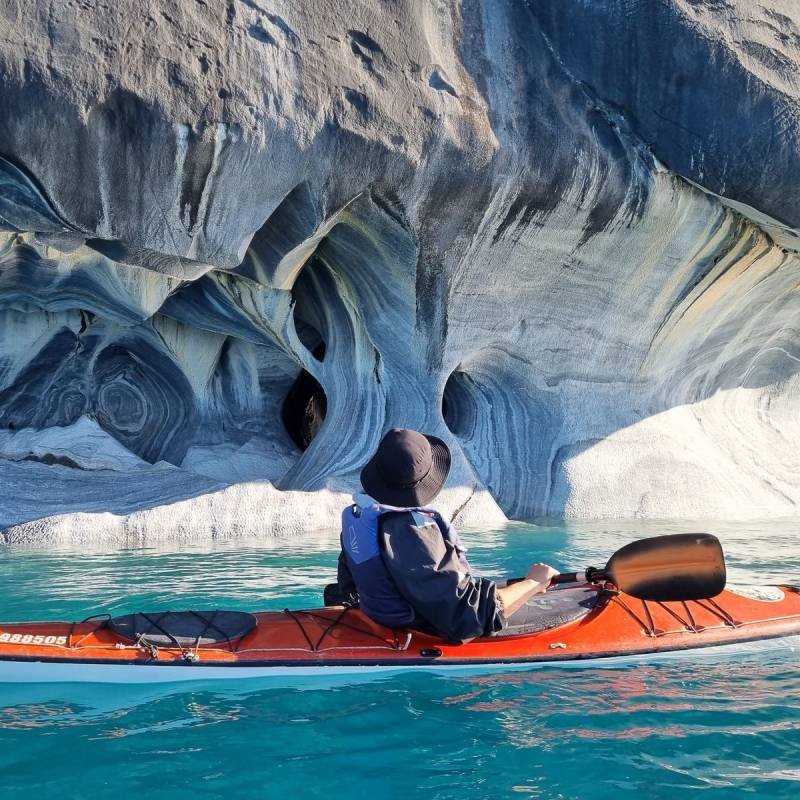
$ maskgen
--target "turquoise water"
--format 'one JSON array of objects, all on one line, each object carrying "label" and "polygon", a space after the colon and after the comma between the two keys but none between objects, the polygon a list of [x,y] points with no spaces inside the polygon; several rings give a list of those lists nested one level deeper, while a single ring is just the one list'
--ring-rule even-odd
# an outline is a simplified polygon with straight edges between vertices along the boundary
[{"label": "turquoise water", "polygon": [[[675,798],[796,798],[800,789],[800,654],[788,651],[603,670],[556,669],[475,677],[395,676],[363,684],[325,687],[312,682],[290,689],[249,681],[155,688],[75,685],[0,686],[0,797],[71,798],[308,798],[491,798],[523,795],[552,798]],[[316,605],[336,566],[336,536],[319,534],[264,542],[219,541],[210,544],[91,552],[8,549],[0,551],[0,617],[6,619],[80,618],[104,609],[118,613],[148,608],[225,607],[251,610]],[[732,581],[755,584],[800,579],[800,533],[791,525],[677,526],[614,522],[548,527],[512,526],[504,531],[466,533],[472,564],[488,575],[521,574],[530,561],[543,559],[565,569],[603,563],[613,550],[633,538],[676,530],[712,529],[726,546]]]}]

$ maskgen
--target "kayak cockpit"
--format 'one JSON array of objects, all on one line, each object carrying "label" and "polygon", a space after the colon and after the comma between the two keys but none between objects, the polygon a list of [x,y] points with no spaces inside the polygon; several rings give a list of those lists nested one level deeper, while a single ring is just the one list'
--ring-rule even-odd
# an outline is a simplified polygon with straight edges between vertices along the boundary
[{"label": "kayak cockpit", "polygon": [[555,590],[532,596],[527,603],[509,618],[507,627],[493,635],[499,637],[537,633],[559,627],[583,618],[600,605],[603,593],[593,586],[581,586],[573,588]]}]

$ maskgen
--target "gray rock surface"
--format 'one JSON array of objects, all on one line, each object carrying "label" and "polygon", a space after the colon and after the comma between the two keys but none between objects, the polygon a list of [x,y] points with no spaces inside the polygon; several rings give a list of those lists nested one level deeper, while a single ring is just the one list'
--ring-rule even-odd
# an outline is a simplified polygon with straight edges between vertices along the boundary
[{"label": "gray rock surface", "polygon": [[[198,535],[275,532],[336,522],[335,510],[387,427],[409,425],[444,437],[454,449],[454,467],[445,506],[476,524],[543,515],[738,518],[795,515],[800,498],[798,313],[800,28],[794,0],[494,0],[302,3],[297,0],[159,0],[102,4],[91,1],[6,2],[0,4],[0,469],[4,478],[0,522],[8,539],[31,541],[74,537],[78,528],[115,536]],[[325,394],[286,412],[286,398],[301,375]],[[316,435],[301,451],[290,416]]]}]

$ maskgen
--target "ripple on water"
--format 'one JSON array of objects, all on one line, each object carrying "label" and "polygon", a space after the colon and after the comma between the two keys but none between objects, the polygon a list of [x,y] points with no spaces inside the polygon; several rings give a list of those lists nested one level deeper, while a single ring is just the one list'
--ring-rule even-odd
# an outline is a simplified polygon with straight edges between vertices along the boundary
[{"label": "ripple on water", "polygon": [[[0,687],[0,789],[3,797],[35,793],[38,799],[84,797],[90,785],[92,798],[234,796],[486,798],[503,796],[653,798],[684,796],[795,798],[799,787],[800,682],[797,653],[770,652],[715,660],[702,659],[610,670],[547,670],[466,677],[403,675],[362,685],[277,689],[257,680],[215,685],[143,687],[67,685]],[[4,550],[0,559],[0,589],[5,619],[80,618],[105,607],[115,613],[151,607],[222,606],[247,609],[313,605],[335,570],[337,535],[330,533],[295,539],[88,552]],[[598,563],[627,539],[688,527],[616,522],[535,528],[514,525],[503,531],[466,534],[471,559],[483,574],[519,574],[531,560],[549,560],[564,568]],[[800,575],[800,550],[791,527],[772,524],[760,527],[718,526],[737,582],[760,583]]]}]

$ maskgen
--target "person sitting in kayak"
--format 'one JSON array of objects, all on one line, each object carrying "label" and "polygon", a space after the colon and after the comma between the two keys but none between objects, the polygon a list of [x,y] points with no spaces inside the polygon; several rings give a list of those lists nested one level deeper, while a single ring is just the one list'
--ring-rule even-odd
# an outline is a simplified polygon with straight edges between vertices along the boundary
[{"label": "person sitting in kayak", "polygon": [[451,456],[447,445],[440,439],[408,429],[391,429],[383,438],[374,456],[360,473],[364,493],[354,495],[355,503],[343,511],[337,584],[330,588],[348,604],[359,606],[374,621],[393,628],[408,627],[431,631],[452,642],[465,642],[477,637],[495,634],[508,625],[507,620],[534,595],[545,591],[556,570],[545,564],[533,564],[524,580],[502,587],[487,578],[475,578],[455,529],[436,511],[427,506],[441,491],[450,470]]}]

